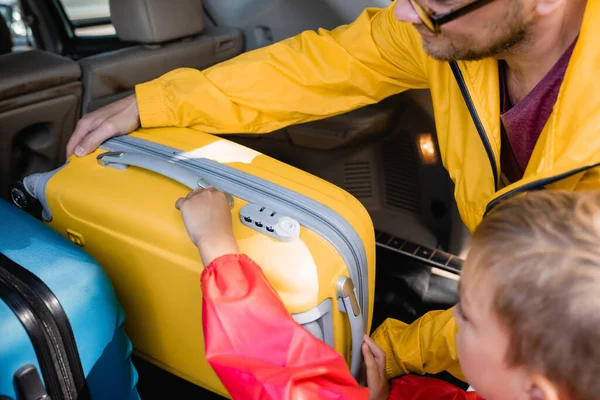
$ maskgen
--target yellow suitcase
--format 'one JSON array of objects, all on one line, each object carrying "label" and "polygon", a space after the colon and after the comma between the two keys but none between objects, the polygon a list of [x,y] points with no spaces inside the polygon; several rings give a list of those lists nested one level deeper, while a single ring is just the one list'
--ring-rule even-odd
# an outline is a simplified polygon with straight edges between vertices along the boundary
[{"label": "yellow suitcase", "polygon": [[50,226],[86,250],[99,261],[111,279],[127,317],[126,329],[139,355],[154,364],[200,386],[226,396],[227,392],[205,360],[201,316],[201,292],[199,277],[203,267],[197,251],[188,237],[175,201],[199,185],[209,184],[229,194],[232,207],[234,231],[242,250],[259,264],[282,298],[288,310],[300,324],[345,356],[352,373],[356,376],[362,363],[360,351],[363,333],[370,330],[374,293],[375,271],[375,242],[373,225],[365,208],[351,195],[328,182],[230,141],[189,129],[166,128],[138,131],[128,136],[111,139],[92,155],[82,158],[72,158],[62,167],[54,171],[27,177],[23,182],[27,192],[42,203],[44,218]]}]

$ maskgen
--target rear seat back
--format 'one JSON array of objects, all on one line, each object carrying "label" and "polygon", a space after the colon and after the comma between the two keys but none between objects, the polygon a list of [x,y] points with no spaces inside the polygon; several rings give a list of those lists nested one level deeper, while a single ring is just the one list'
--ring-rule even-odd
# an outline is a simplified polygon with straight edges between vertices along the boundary
[{"label": "rear seat back", "polygon": [[111,17],[118,36],[121,40],[136,43],[131,47],[97,55],[80,60],[83,72],[84,96],[82,104],[83,114],[94,110],[133,93],[135,85],[154,79],[174,69],[183,67],[199,69],[203,69],[242,53],[244,46],[242,33],[234,29],[205,27],[202,0],[180,0],[176,2],[161,0],[110,0]]},{"label": "rear seat back", "polygon": [[75,124],[79,116],[81,95],[81,71],[79,65],[70,59],[40,50],[33,50],[0,55],[0,196],[7,197],[10,183],[33,173],[51,170],[64,163],[66,144],[74,129]]}]

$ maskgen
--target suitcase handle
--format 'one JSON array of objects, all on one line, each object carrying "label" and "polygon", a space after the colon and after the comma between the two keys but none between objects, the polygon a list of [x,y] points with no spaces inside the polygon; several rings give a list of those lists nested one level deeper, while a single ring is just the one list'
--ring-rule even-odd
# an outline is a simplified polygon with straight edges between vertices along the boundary
[{"label": "suitcase handle", "polygon": [[[210,185],[201,177],[192,171],[186,168],[169,161],[150,155],[126,152],[106,152],[97,156],[97,160],[100,165],[120,169],[125,169],[131,166],[148,170],[169,178],[193,190],[199,188],[205,188]],[[228,193],[225,194],[231,208],[234,202],[233,197]]]},{"label": "suitcase handle", "polygon": [[348,315],[350,325],[352,342],[351,344],[352,352],[350,366],[350,372],[358,381],[362,362],[362,353],[361,349],[363,341],[364,330],[363,317],[356,295],[354,285],[352,279],[348,277],[342,277],[337,282],[338,309]]},{"label": "suitcase handle", "polygon": [[50,396],[48,394],[40,376],[35,366],[31,364],[27,364],[16,371],[14,375],[14,382],[21,400],[50,400]]}]

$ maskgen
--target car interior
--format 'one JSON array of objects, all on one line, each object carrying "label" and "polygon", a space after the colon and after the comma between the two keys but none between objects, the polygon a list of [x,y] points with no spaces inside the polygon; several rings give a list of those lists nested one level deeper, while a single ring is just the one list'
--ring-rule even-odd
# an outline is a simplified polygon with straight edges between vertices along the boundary
[{"label": "car interior", "polygon": [[[202,69],[310,29],[331,29],[354,20],[366,7],[386,7],[390,0],[203,0],[169,1],[133,0],[0,0],[0,196],[10,200],[10,184],[32,173],[49,171],[65,163],[65,147],[79,117],[134,92],[135,85],[156,78],[173,69],[184,67]],[[292,126],[264,135],[228,134],[227,138],[325,179],[344,189],[361,201],[372,217],[378,241],[376,296],[373,330],[388,316],[410,322],[429,310],[450,307],[458,301],[457,285],[461,262],[457,255],[461,254],[469,235],[458,214],[453,195],[453,185],[439,158],[431,100],[427,90],[418,90],[399,94],[376,104],[323,120]],[[141,386],[149,367],[140,363]],[[432,253],[449,255],[442,261],[433,259]]]}]

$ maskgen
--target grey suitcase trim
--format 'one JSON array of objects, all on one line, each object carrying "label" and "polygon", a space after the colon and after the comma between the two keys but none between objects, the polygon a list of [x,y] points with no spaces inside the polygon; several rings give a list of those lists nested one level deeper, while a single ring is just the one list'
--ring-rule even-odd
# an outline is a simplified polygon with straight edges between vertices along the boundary
[{"label": "grey suitcase trim", "polygon": [[332,312],[332,300],[328,298],[321,303],[317,307],[302,313],[292,314],[292,318],[299,324],[301,325],[314,336],[331,347],[334,347]]}]

